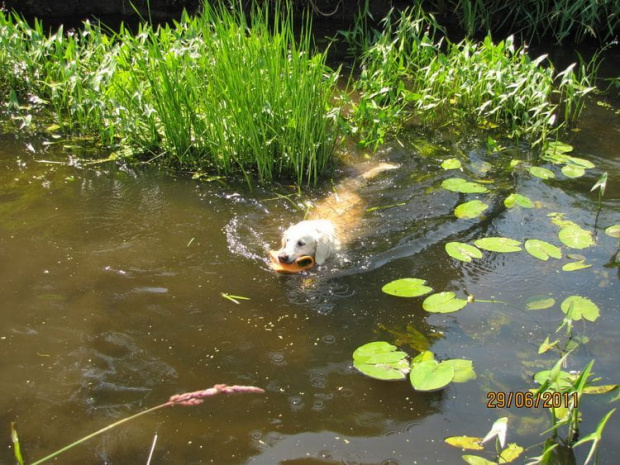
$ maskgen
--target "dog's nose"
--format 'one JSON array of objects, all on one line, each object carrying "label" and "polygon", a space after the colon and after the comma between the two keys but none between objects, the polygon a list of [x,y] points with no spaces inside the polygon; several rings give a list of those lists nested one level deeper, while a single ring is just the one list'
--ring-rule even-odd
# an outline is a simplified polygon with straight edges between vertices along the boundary
[{"label": "dog's nose", "polygon": [[281,263],[285,263],[288,264],[289,262],[290,264],[288,255],[282,253],[278,255],[278,259]]}]

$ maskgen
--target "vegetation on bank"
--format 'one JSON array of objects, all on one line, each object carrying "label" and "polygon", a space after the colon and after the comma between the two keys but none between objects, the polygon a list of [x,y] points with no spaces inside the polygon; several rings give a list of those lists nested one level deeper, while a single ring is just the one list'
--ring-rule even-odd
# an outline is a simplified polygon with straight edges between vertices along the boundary
[{"label": "vegetation on bank", "polygon": [[534,59],[511,37],[496,43],[488,36],[481,42],[468,39],[452,44],[434,18],[418,7],[384,18],[380,32],[368,27],[368,12],[362,11],[355,26],[337,37],[349,43],[360,72],[343,93],[336,85],[341,73],[326,66],[326,54],[313,48],[311,24],[306,20],[296,36],[289,7],[256,7],[249,18],[240,11],[206,6],[201,14],[162,26],[141,25],[136,33],[123,28],[114,33],[87,21],[80,30],[47,33],[39,21],[32,26],[16,14],[0,13],[0,66],[5,70],[0,81],[11,114],[23,127],[31,124],[33,110],[53,118],[46,126],[67,135],[91,136],[116,153],[165,162],[185,170],[222,175],[243,174],[248,183],[279,178],[292,179],[299,184],[315,183],[330,164],[339,135],[345,133],[364,145],[378,146],[405,124],[428,127],[459,123],[494,128],[510,137],[526,139],[535,146],[555,135],[578,117],[585,95],[594,89],[595,61],[558,72],[544,56]]}]

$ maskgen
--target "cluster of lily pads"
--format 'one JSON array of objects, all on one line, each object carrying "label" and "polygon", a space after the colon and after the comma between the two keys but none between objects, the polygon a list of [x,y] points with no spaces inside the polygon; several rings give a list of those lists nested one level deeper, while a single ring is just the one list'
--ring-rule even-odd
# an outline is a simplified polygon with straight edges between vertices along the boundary
[{"label": "cluster of lily pads", "polygon": [[408,376],[413,388],[418,391],[436,391],[444,388],[452,382],[461,383],[476,379],[477,375],[474,370],[472,361],[464,359],[452,359],[441,361],[436,360],[434,353],[426,349],[409,361],[408,353],[397,350],[396,346],[384,341],[376,341],[364,345],[355,350],[353,354],[354,365],[359,371],[372,378],[382,380],[404,380]]}]

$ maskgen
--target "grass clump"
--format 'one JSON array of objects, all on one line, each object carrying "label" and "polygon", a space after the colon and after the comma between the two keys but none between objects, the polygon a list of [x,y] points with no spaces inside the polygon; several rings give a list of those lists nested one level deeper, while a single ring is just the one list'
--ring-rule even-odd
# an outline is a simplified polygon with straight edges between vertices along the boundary
[{"label": "grass clump", "polygon": [[382,143],[386,135],[407,122],[421,125],[472,124],[484,127],[498,127],[510,137],[527,139],[535,146],[574,121],[582,110],[584,96],[595,89],[592,84],[592,65],[573,65],[558,73],[545,55],[532,60],[525,48],[517,46],[513,36],[495,44],[489,35],[480,43],[467,39],[455,44],[446,40],[442,30],[433,17],[424,13],[419,7],[404,12],[396,21],[385,20],[385,28],[378,40],[366,50],[361,59],[362,76],[352,85],[360,97],[353,109],[351,120],[353,131],[360,133],[363,145],[377,145]]},{"label": "grass clump", "polygon": [[67,34],[61,29],[47,36],[39,22],[32,29],[21,17],[0,13],[0,66],[11,68],[0,84],[11,92],[12,100],[28,95],[52,110],[59,126],[68,133],[96,134],[104,145],[130,147],[134,153],[161,159],[185,169],[214,171],[223,176],[241,172],[249,183],[255,177],[264,182],[277,177],[293,178],[298,184],[316,182],[329,163],[337,136],[336,112],[330,104],[337,75],[326,66],[324,53],[313,53],[308,20],[298,38],[294,36],[292,16],[287,8],[256,7],[249,22],[241,11],[205,6],[203,12],[194,18],[185,14],[179,22],[159,27],[142,25],[136,35],[122,28],[119,33],[108,35],[100,27],[86,23],[80,31]]}]

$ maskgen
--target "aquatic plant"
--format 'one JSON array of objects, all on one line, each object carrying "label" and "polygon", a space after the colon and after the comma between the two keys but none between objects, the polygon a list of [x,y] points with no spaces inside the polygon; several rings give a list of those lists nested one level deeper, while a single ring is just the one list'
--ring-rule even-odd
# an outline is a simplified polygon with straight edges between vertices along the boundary
[{"label": "aquatic plant", "polygon": [[528,0],[520,2],[506,2],[499,0],[453,0],[446,2],[434,2],[441,10],[456,11],[462,28],[470,37],[479,33],[486,34],[491,32],[516,31],[529,42],[551,38],[559,44],[570,40],[577,44],[593,38],[603,43],[614,38],[620,25],[620,6],[616,0],[559,0],[544,2],[536,0]]},{"label": "aquatic plant", "polygon": [[435,127],[451,123],[499,128],[510,137],[527,139],[532,145],[541,144],[574,122],[581,112],[585,95],[594,90],[593,79],[596,73],[598,56],[590,64],[572,65],[558,73],[545,54],[532,60],[526,47],[518,46],[513,36],[495,43],[489,35],[480,43],[467,39],[455,44],[446,39],[444,31],[433,17],[418,7],[404,11],[395,21],[390,15],[384,19],[382,35],[364,52],[360,61],[361,75],[351,85],[358,97],[354,102],[350,120],[351,132],[358,134],[362,145],[380,145],[388,133],[395,134],[404,123]]},{"label": "aquatic plant", "polygon": [[[171,396],[167,402],[161,404],[115,422],[64,447],[42,458],[31,463],[31,465],[40,465],[88,440],[136,418],[163,408],[175,406],[194,406],[202,404],[206,398],[221,394],[252,393],[264,393],[263,389],[252,386],[242,386],[236,385],[230,386],[223,384],[217,384],[210,388],[203,390],[185,393]],[[14,444],[15,457],[20,465],[23,465],[23,461],[17,433],[12,423],[12,436]]]},{"label": "aquatic plant", "polygon": [[249,184],[254,179],[269,181],[275,177],[291,178],[299,184],[316,182],[328,166],[338,136],[337,109],[331,104],[338,74],[327,67],[325,53],[314,53],[309,18],[305,22],[299,35],[294,35],[291,8],[278,4],[273,8],[256,6],[249,20],[240,9],[212,8],[206,4],[201,14],[193,17],[185,14],[178,23],[156,27],[142,23],[136,35],[123,27],[118,33],[107,34],[101,26],[86,22],[78,31],[64,31],[62,27],[53,34],[46,34],[40,21],[32,27],[20,16],[0,12],[0,65],[9,71],[0,78],[0,85],[14,101],[30,99],[51,112],[58,128],[66,134],[94,135],[107,148],[120,147],[146,159],[158,159],[183,169],[211,171],[226,175],[242,173]]}]

